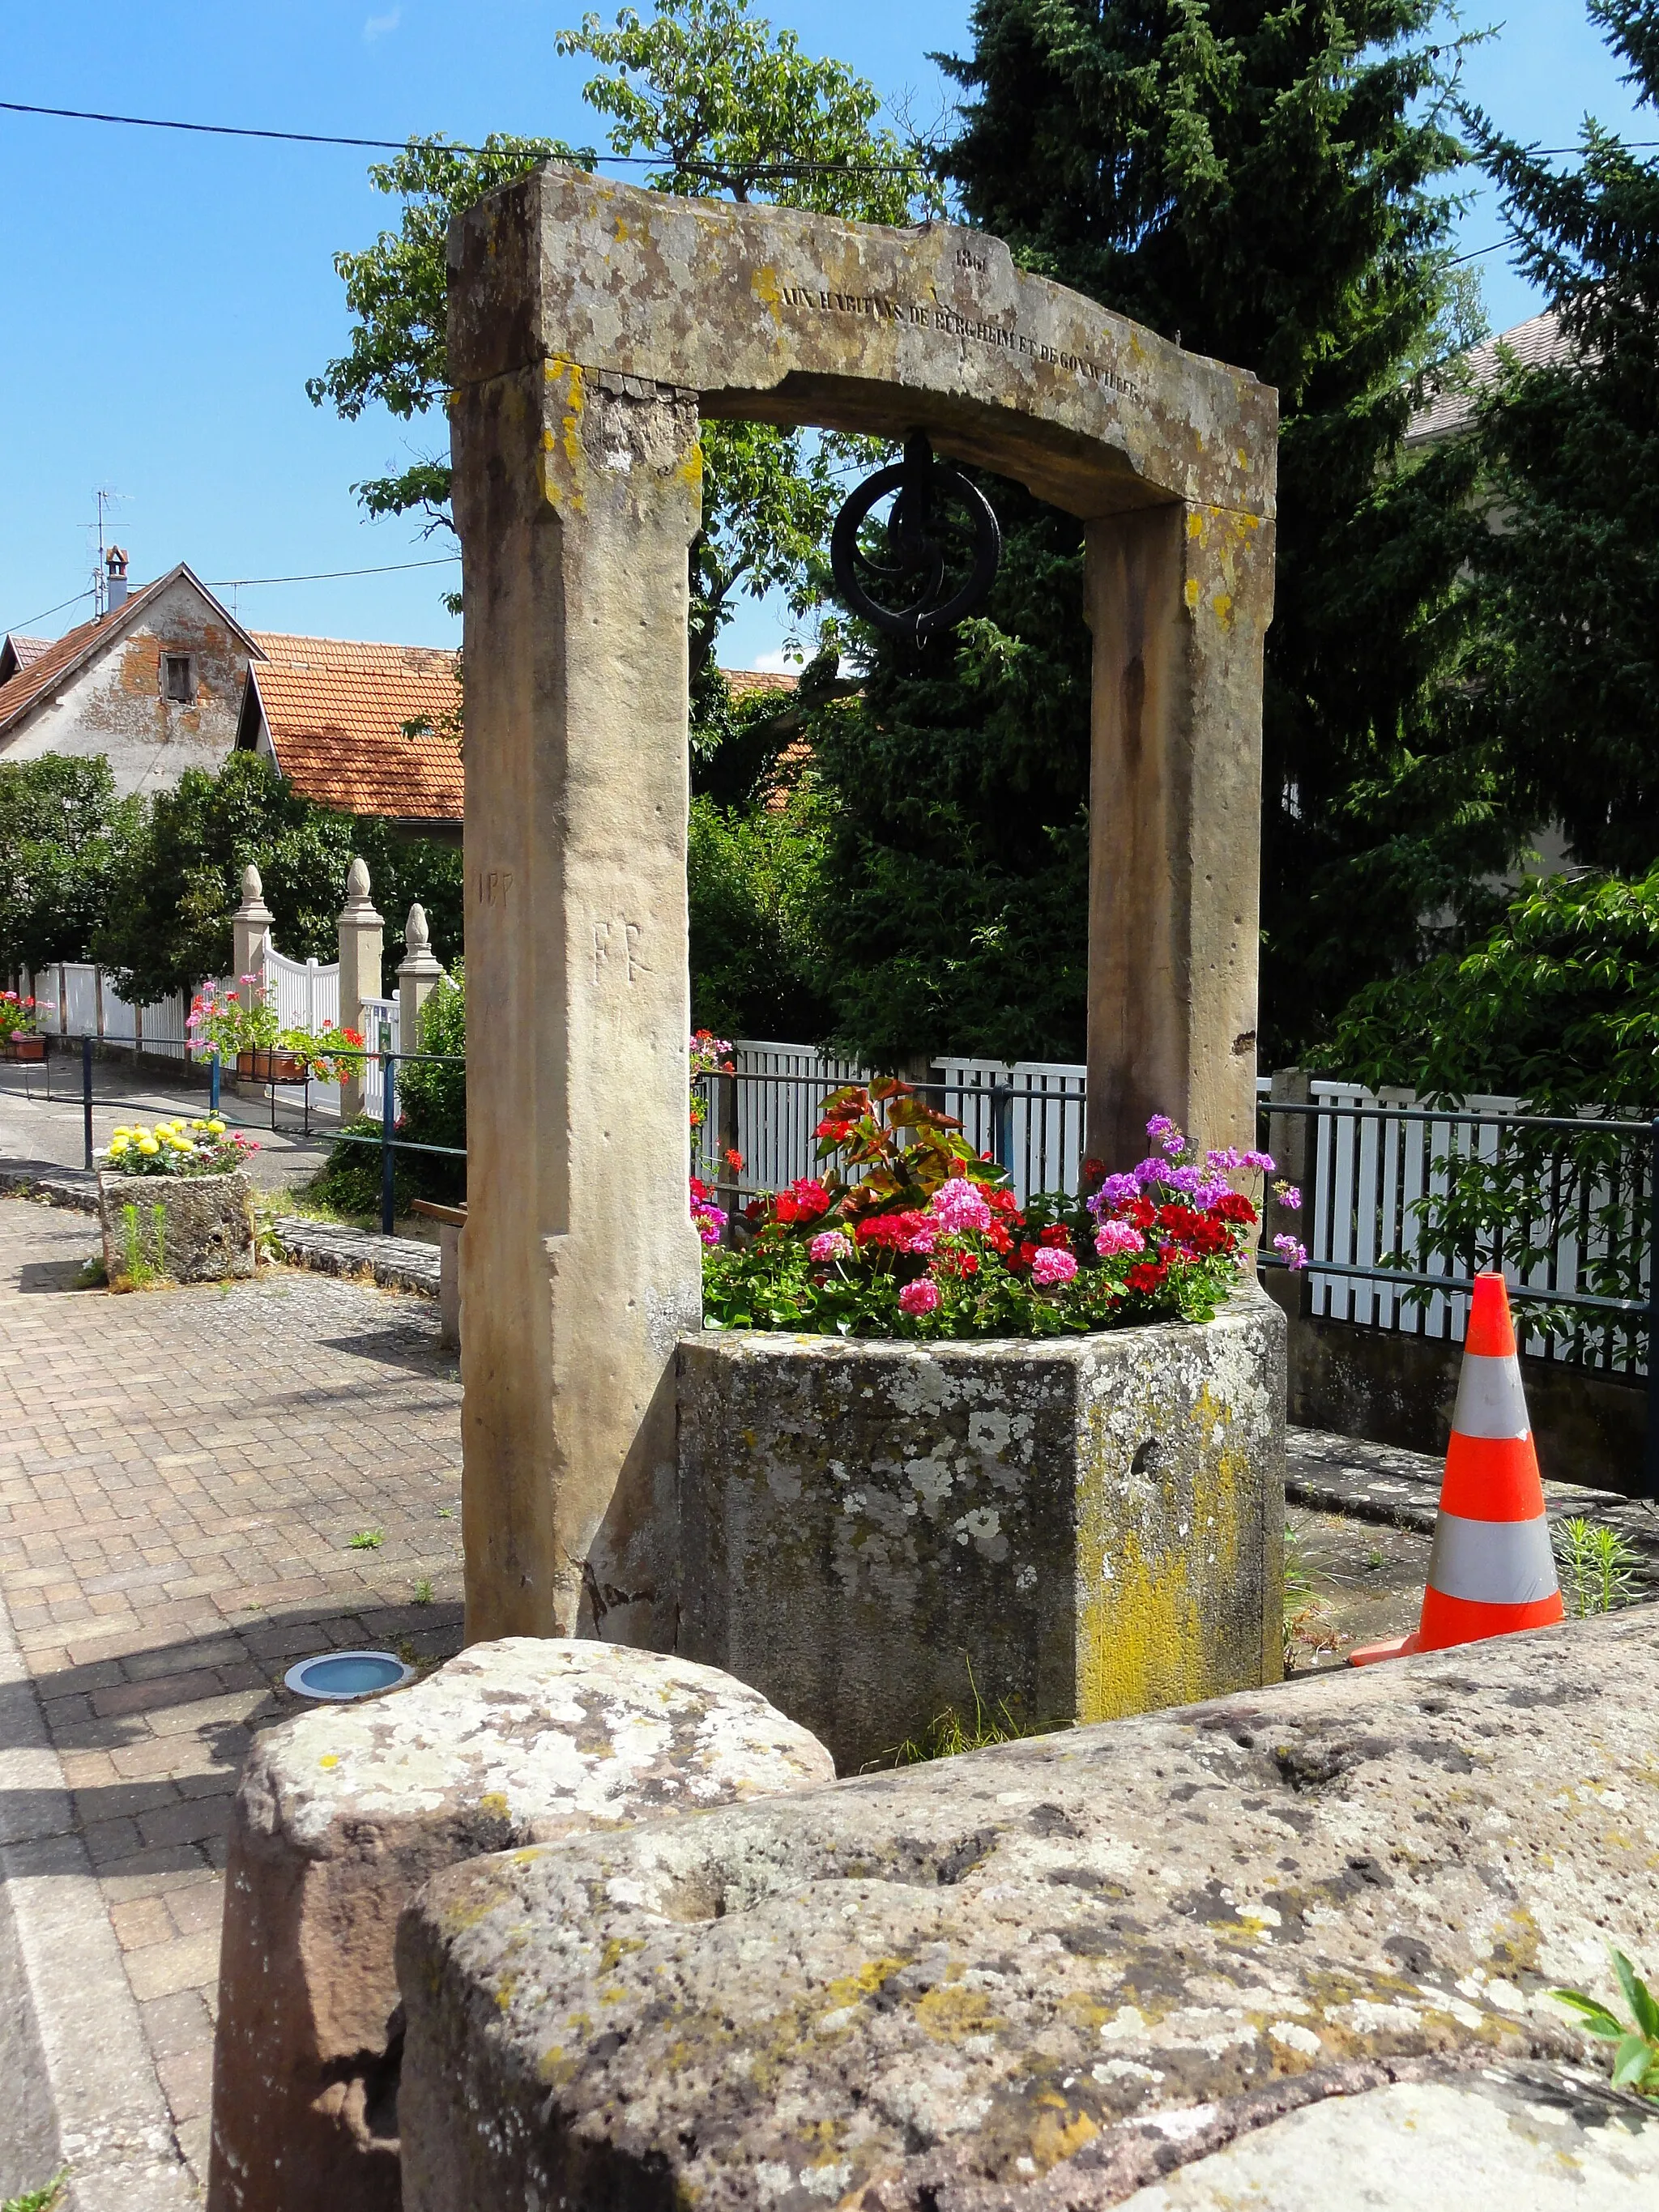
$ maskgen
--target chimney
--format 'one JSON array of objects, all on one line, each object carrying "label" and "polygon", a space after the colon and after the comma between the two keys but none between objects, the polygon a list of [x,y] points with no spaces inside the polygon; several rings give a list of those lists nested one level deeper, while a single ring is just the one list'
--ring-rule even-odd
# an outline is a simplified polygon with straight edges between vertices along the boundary
[{"label": "chimney", "polygon": [[126,552],[118,547],[111,546],[106,558],[106,611],[111,614],[118,611],[125,603],[128,592],[127,576],[128,557]]}]

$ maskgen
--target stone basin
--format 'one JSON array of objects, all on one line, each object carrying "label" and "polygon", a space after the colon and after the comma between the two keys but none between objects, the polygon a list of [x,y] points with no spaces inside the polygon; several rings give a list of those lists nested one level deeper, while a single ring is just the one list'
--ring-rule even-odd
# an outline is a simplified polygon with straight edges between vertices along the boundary
[{"label": "stone basin", "polygon": [[752,1684],[829,1746],[842,1774],[885,1760],[949,1708],[973,1723],[976,1704],[1023,1728],[1102,1720],[1278,1680],[1280,1674],[1285,1323],[1278,1307],[1249,1283],[1206,1325],[1172,1322],[1065,1339],[933,1344],[706,1330],[678,1348],[679,1626],[677,1649]]}]

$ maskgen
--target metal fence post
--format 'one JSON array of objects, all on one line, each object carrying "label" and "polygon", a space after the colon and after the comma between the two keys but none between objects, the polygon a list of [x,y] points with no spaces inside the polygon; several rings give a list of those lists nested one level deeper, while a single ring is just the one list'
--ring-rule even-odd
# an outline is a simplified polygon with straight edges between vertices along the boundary
[{"label": "metal fence post", "polygon": [[83,1125],[85,1164],[86,1170],[92,1171],[94,1164],[93,1092],[94,1039],[88,1033],[82,1037]]},{"label": "metal fence post", "polygon": [[216,1117],[220,1112],[222,1071],[221,1056],[216,1048],[211,1054],[210,1070],[210,1113]]},{"label": "metal fence post", "polygon": [[996,1163],[1012,1176],[1013,1170],[1012,1133],[1012,1085],[994,1079],[990,1087],[992,1117],[992,1149]]},{"label": "metal fence post", "polygon": [[1656,1370],[1659,1369],[1659,1114],[1652,1120],[1649,1165],[1649,1218],[1647,1340],[1647,1398],[1644,1463],[1644,1497],[1659,1500],[1659,1384],[1656,1381]]},{"label": "metal fence post", "polygon": [[390,1024],[384,1022],[380,1024],[380,1048],[382,1097],[381,1151],[381,1232],[388,1236],[393,1234],[395,1217],[394,1200],[395,1155],[392,1149],[395,1117],[395,1076],[396,1057],[391,1051]]}]

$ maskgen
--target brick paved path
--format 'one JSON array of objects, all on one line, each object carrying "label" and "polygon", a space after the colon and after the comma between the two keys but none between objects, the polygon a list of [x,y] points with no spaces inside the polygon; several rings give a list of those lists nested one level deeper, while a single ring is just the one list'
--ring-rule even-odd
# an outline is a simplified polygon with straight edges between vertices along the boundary
[{"label": "brick paved path", "polygon": [[[211,2032],[228,1806],[251,1729],[296,1707],[281,1677],[295,1656],[326,1647],[371,1644],[428,1663],[459,1648],[459,1381],[453,1359],[437,1351],[435,1303],[278,1268],[253,1283],[116,1297],[70,1287],[98,1238],[89,1218],[11,1199],[0,1201],[0,1589],[28,1665],[119,1942],[185,2158],[199,2182],[205,2172]],[[363,1530],[382,1534],[378,1548],[348,1548]]]}]

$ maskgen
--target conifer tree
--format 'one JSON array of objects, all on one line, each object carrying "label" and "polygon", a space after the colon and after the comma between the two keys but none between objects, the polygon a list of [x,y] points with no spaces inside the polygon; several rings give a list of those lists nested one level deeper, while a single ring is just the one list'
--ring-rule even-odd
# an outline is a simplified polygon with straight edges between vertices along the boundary
[{"label": "conifer tree", "polygon": [[[1640,157],[1592,121],[1584,126],[1580,157],[1565,168],[1515,143],[1483,115],[1470,115],[1471,136],[1501,191],[1522,268],[1550,298],[1563,341],[1557,358],[1531,367],[1512,360],[1480,410],[1479,432],[1495,527],[1479,548],[1488,620],[1498,647],[1493,675],[1495,709],[1507,732],[1534,823],[1560,822],[1578,860],[1642,876],[1659,857],[1659,160]],[[1622,60],[1642,106],[1659,106],[1659,6],[1652,0],[1590,0],[1589,13]]]},{"label": "conifer tree", "polygon": [[[968,94],[945,165],[969,217],[1008,240],[1021,263],[1279,387],[1282,417],[1277,606],[1267,647],[1264,795],[1264,1053],[1287,1054],[1361,984],[1420,957],[1420,913],[1457,897],[1507,850],[1503,784],[1478,715],[1442,680],[1458,648],[1465,605],[1455,581],[1469,539],[1470,453],[1457,444],[1404,466],[1401,445],[1424,371],[1472,336],[1458,321],[1444,179],[1462,158],[1442,109],[1455,49],[1434,42],[1438,0],[1316,0],[1292,10],[1252,0],[977,0],[971,56],[946,64]],[[1006,525],[1006,563],[987,616],[916,660],[873,638],[863,700],[824,716],[817,742],[840,812],[827,933],[837,953],[840,1036],[876,1054],[952,1047],[1017,1057],[1081,1053],[1085,945],[1088,643],[1081,617],[1081,528],[1012,486],[988,483]]]}]

